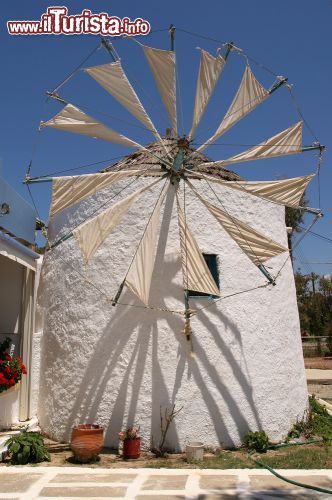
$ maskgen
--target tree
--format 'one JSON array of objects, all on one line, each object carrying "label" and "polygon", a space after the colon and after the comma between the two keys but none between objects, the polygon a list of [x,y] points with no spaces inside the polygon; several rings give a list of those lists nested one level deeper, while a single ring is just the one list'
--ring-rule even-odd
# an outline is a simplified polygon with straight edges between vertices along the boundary
[{"label": "tree", "polygon": [[298,271],[295,275],[295,280],[299,313],[301,326],[301,332],[314,336],[322,336],[327,335],[331,336],[331,348],[332,346],[332,280],[329,278],[325,278],[313,273],[307,275],[303,275]]},{"label": "tree", "polygon": [[321,277],[319,280],[319,287],[322,293],[325,297],[332,297],[332,278]]}]

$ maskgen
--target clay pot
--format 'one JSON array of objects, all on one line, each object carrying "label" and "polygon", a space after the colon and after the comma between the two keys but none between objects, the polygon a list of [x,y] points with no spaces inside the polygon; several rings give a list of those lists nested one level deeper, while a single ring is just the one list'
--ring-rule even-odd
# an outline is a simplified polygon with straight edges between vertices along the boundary
[{"label": "clay pot", "polygon": [[123,442],[123,458],[126,459],[135,459],[139,458],[140,454],[140,444],[141,440],[138,436],[137,438],[131,439],[125,439]]},{"label": "clay pot", "polygon": [[104,430],[102,426],[90,424],[80,424],[73,427],[72,432],[70,446],[72,450],[76,460],[82,463],[86,463],[99,454],[103,446],[103,434]]}]

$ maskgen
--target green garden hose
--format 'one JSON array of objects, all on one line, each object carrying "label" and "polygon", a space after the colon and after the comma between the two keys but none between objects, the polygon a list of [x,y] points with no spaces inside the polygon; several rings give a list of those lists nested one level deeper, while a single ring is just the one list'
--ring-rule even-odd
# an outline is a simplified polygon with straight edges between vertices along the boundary
[{"label": "green garden hose", "polygon": [[318,439],[311,439],[313,440],[308,440],[304,442],[302,440],[301,442],[289,443],[291,442],[274,445],[269,446],[268,449],[271,450],[282,448],[286,447],[297,446],[312,444],[322,443],[323,441],[322,439],[316,440]]},{"label": "green garden hose", "polygon": [[[280,479],[293,485],[323,493],[332,494],[332,490],[318,487],[294,481],[283,476],[278,473],[272,468],[266,464],[252,457],[257,451],[253,451],[248,454],[248,457],[258,465],[268,470],[275,476]],[[298,445],[311,444],[315,443],[322,442],[322,440],[312,440],[307,442],[295,443],[287,443],[271,447],[268,449],[273,449],[285,447]]]}]

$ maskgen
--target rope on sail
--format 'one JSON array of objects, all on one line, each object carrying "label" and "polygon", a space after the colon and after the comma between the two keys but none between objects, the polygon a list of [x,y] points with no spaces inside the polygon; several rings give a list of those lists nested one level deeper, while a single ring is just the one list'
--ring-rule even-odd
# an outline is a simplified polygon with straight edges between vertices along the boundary
[{"label": "rope on sail", "polygon": [[192,353],[193,351],[192,332],[190,319],[191,317],[191,311],[189,305],[189,300],[188,277],[188,253],[187,234],[188,228],[187,224],[186,205],[186,184],[184,181],[183,186],[183,208],[185,228],[185,236],[184,240],[185,252],[185,275],[183,280],[184,286],[185,311],[185,324],[184,328],[183,333],[186,337],[187,341],[190,341],[191,351]]},{"label": "rope on sail", "polygon": [[85,63],[101,46],[101,42],[99,42],[97,46],[89,53],[87,57],[85,57],[81,63],[65,78],[62,82],[53,89],[52,93],[55,93],[77,73]]},{"label": "rope on sail", "polygon": [[106,163],[123,158],[123,155],[115,157],[114,157],[103,160],[82,165],[81,165],[67,169],[56,171],[54,171],[50,173],[38,176],[32,177],[27,176],[30,180],[41,179],[54,176],[58,174],[60,174],[82,169],[92,166],[104,163]]},{"label": "rope on sail", "polygon": [[[305,230],[304,232],[294,245],[293,244],[292,250],[293,252],[308,233],[317,221],[322,215],[323,214],[316,214],[316,215],[312,221]],[[275,281],[280,275],[282,270],[285,266],[287,262],[290,258],[291,257],[290,252],[289,254],[285,260],[281,267],[277,273],[275,277]]]}]

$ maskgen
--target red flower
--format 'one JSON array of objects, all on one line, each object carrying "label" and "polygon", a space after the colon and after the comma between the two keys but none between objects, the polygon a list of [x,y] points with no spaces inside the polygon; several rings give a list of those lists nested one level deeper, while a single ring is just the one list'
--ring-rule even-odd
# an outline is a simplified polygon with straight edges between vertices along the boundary
[{"label": "red flower", "polygon": [[4,342],[0,343],[0,393],[4,391],[18,383],[21,379],[23,374],[27,374],[26,368],[20,357],[12,356],[6,351],[9,347],[10,343],[10,339],[8,337]]}]

